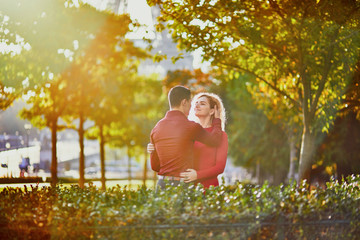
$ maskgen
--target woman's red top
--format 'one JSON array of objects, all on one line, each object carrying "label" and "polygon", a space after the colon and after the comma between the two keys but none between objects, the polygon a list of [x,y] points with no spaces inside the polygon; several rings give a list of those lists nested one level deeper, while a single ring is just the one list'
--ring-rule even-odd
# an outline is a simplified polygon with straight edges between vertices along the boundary
[{"label": "woman's red top", "polygon": [[[206,189],[211,185],[218,186],[219,184],[217,177],[219,174],[223,173],[225,168],[227,156],[228,148],[228,139],[227,135],[223,130],[222,134],[222,138],[221,145],[216,148],[208,146],[202,143],[196,141],[194,145],[194,166],[197,173],[197,178],[198,178],[197,182],[202,184]],[[212,129],[212,127],[208,128],[205,129],[210,132]]]}]

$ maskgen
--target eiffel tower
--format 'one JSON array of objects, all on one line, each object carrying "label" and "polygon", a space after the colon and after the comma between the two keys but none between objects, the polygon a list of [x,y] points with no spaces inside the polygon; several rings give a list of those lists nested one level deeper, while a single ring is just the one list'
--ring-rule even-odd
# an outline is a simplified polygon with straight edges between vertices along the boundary
[{"label": "eiffel tower", "polygon": [[127,13],[128,0],[106,0],[107,2],[107,9],[111,9],[115,14],[120,14]]}]

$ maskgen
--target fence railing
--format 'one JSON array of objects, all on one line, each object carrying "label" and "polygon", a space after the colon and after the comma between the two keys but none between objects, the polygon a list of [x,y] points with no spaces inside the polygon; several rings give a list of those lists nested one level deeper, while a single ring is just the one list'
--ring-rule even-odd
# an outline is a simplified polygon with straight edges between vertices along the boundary
[{"label": "fence railing", "polygon": [[26,227],[26,225],[6,226],[0,227],[0,238],[9,239],[45,239],[87,239],[91,238],[98,239],[195,239],[292,239],[324,239],[328,240],[337,239],[341,240],[354,239],[359,239],[360,234],[359,221],[349,220],[328,220],[310,221],[292,222],[284,221],[281,218],[275,221],[263,221],[241,222],[222,224],[173,224],[134,225],[116,226],[105,226],[101,225],[95,226],[88,226],[78,225],[71,228],[59,230],[58,226],[36,227]]}]

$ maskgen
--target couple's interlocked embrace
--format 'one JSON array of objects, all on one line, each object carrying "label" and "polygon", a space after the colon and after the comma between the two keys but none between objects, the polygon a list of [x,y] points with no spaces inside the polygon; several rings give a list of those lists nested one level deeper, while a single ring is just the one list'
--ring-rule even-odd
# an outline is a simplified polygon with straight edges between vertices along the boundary
[{"label": "couple's interlocked embrace", "polygon": [[206,188],[219,185],[217,176],[223,172],[225,167],[227,157],[228,145],[227,135],[224,131],[225,123],[225,110],[221,100],[216,94],[208,93],[198,93],[191,102],[191,93],[189,89],[183,86],[175,86],[169,92],[168,97],[170,109],[166,114],[164,118],[159,121],[152,130],[150,136],[150,143],[148,145],[148,152],[150,152],[151,165],[152,169],[158,173],[158,178],[157,189],[164,189],[166,184],[179,185],[182,181],[186,184],[192,182],[201,184]]}]

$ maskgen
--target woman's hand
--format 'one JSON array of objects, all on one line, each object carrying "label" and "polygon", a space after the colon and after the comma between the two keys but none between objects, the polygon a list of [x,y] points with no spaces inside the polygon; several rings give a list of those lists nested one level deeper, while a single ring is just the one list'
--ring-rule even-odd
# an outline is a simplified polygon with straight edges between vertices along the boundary
[{"label": "woman's hand", "polygon": [[214,107],[214,117],[216,118],[220,118],[220,112],[216,104]]},{"label": "woman's hand", "polygon": [[151,154],[155,149],[154,144],[150,143],[147,145],[147,152]]},{"label": "woman's hand", "polygon": [[184,182],[187,183],[193,182],[193,181],[197,180],[197,174],[196,170],[192,169],[188,169],[184,172],[180,173],[180,177],[183,178],[184,178]]}]

